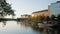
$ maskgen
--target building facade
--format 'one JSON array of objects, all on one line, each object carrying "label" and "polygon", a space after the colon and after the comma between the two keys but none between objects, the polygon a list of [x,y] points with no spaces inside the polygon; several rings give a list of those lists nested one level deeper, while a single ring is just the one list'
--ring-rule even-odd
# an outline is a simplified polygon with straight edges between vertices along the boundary
[{"label": "building facade", "polygon": [[49,14],[48,9],[44,10],[38,11],[32,13],[32,16],[36,16],[34,17],[39,16],[49,16]]},{"label": "building facade", "polygon": [[51,3],[50,8],[50,16],[53,15],[58,16],[56,15],[60,14],[60,1],[55,2],[57,3]]},{"label": "building facade", "polygon": [[27,14],[23,14],[25,15],[21,15],[21,18],[29,18],[31,16]]}]

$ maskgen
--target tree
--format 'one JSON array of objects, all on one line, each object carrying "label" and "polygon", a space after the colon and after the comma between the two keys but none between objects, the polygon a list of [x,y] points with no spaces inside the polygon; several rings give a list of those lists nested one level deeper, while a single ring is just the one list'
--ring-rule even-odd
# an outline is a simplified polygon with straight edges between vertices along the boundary
[{"label": "tree", "polygon": [[48,16],[46,16],[45,19],[47,22],[47,24],[49,20],[50,22],[50,17]]},{"label": "tree", "polygon": [[43,24],[43,22],[45,18],[44,16],[40,16],[40,20]]},{"label": "tree", "polygon": [[60,14],[57,15],[57,19],[59,22],[60,18]]},{"label": "tree", "polygon": [[51,18],[52,24],[54,24],[56,19],[55,20],[56,16],[54,15],[52,15]]},{"label": "tree", "polygon": [[51,18],[52,21],[54,21],[56,17],[55,15],[52,15]]},{"label": "tree", "polygon": [[37,16],[36,18],[36,22],[37,20],[39,23],[40,19],[40,16]]},{"label": "tree", "polygon": [[0,1],[0,10],[1,8],[0,12],[1,10],[0,14],[1,16],[12,15],[14,16],[15,14],[14,15],[14,10],[12,9],[10,4],[5,1],[7,0],[3,0],[3,1],[4,2]]}]

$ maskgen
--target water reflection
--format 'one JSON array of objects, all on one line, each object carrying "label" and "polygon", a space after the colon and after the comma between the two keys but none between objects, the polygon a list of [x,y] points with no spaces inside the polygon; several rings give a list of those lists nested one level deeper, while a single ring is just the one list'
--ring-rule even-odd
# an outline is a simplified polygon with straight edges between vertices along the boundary
[{"label": "water reflection", "polygon": [[[39,32],[45,34],[60,34],[60,28],[57,29],[51,28],[52,29],[48,28],[49,29],[43,28],[43,29],[31,27],[33,30],[34,31]],[[21,22],[24,23],[22,25],[26,26],[26,23],[25,22]]]},{"label": "water reflection", "polygon": [[5,27],[6,25],[6,21],[2,21],[0,22],[2,25],[2,27]]},{"label": "water reflection", "polygon": [[32,26],[28,26],[24,23],[26,22],[22,22],[12,21],[1,21],[0,24],[0,34],[60,34],[60,29],[49,29],[43,28],[43,29],[31,27]]},{"label": "water reflection", "polygon": [[[37,33],[42,34],[43,34],[43,29],[36,28],[26,25],[26,22],[17,22],[18,26],[20,24],[22,26],[27,28],[25,29],[30,28],[31,28],[32,31],[36,32],[38,32],[34,34],[39,34]],[[32,34],[33,34],[33,33],[32,32]]]},{"label": "water reflection", "polygon": [[3,27],[7,26],[6,25],[6,21],[1,22],[3,23]]},{"label": "water reflection", "polygon": [[32,27],[33,30],[37,32],[43,33],[44,29],[34,28]]},{"label": "water reflection", "polygon": [[54,29],[54,28],[50,30],[46,33],[49,34],[60,34],[60,28],[58,29]]}]

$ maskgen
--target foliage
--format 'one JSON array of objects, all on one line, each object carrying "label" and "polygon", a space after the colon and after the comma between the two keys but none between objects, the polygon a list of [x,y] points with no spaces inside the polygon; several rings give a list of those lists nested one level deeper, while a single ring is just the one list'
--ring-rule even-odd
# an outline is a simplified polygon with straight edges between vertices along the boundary
[{"label": "foliage", "polygon": [[56,17],[55,15],[52,15],[51,18],[52,21],[54,21]]},{"label": "foliage", "polygon": [[40,20],[43,24],[45,17],[45,16],[40,16]]},{"label": "foliage", "polygon": [[40,19],[40,16],[37,16],[36,18],[36,22],[37,20],[39,23]]},{"label": "foliage", "polygon": [[58,20],[60,20],[60,14],[58,14],[57,17]]},{"label": "foliage", "polygon": [[46,18],[44,16],[40,16],[40,20],[42,21]]},{"label": "foliage", "polygon": [[12,15],[14,16],[15,14],[14,15],[14,10],[12,9],[10,4],[6,2],[6,0],[3,1],[5,2],[1,2],[0,0],[0,10],[1,8],[0,12],[1,10],[0,14],[1,16]]},{"label": "foliage", "polygon": [[46,21],[49,21],[51,19],[49,18],[51,17],[47,16],[45,17]]}]

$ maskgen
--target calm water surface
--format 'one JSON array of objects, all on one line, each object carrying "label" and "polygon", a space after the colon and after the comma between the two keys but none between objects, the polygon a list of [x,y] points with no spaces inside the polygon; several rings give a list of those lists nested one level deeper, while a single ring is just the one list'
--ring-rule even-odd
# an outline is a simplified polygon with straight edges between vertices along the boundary
[{"label": "calm water surface", "polygon": [[43,34],[44,32],[43,31],[39,31],[32,28],[33,27],[22,25],[24,24],[21,25],[22,22],[12,21],[1,21],[0,24],[0,34]]}]

